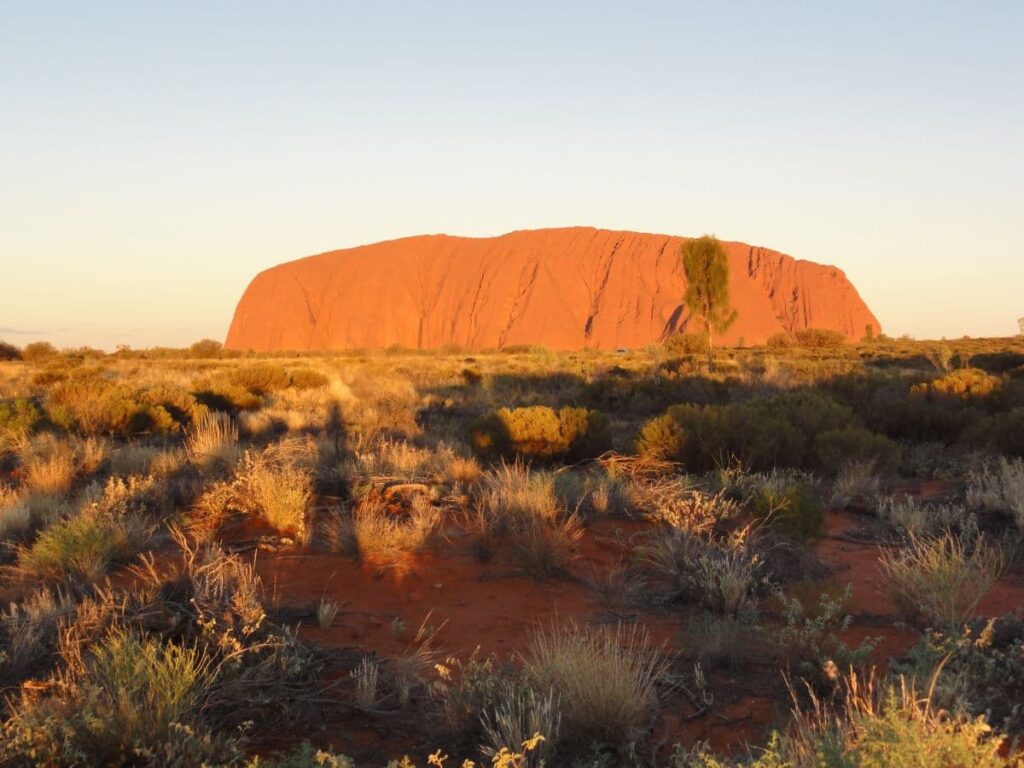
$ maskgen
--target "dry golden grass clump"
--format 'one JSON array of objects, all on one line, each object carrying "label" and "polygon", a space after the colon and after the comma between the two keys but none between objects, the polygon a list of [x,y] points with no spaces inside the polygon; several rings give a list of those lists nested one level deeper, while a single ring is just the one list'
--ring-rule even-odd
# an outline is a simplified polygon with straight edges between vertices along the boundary
[{"label": "dry golden grass clump", "polygon": [[214,474],[231,467],[237,459],[240,451],[238,443],[238,430],[229,414],[218,411],[210,411],[203,416],[187,431],[185,445],[190,461],[207,474]]},{"label": "dry golden grass clump", "polygon": [[979,602],[1000,579],[1006,566],[1006,558],[999,547],[977,538],[969,539],[948,532],[935,537],[911,536],[906,544],[883,554],[879,560],[896,602],[910,615],[946,628],[957,628],[972,618]]},{"label": "dry golden grass clump", "polygon": [[540,691],[551,690],[557,698],[562,720],[562,736],[584,746],[595,742],[627,747],[642,736],[657,708],[657,690],[669,671],[669,658],[663,648],[651,645],[647,631],[639,626],[608,628],[587,628],[568,624],[537,630],[533,633],[525,657],[526,668]]}]

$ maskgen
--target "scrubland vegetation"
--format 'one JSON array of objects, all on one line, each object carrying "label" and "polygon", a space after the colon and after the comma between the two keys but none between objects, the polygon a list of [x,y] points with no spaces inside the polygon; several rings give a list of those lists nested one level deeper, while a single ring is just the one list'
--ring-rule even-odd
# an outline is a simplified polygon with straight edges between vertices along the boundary
[{"label": "scrubland vegetation", "polygon": [[638,351],[557,353],[528,347],[485,352],[395,350],[265,356],[229,353],[207,340],[184,350],[59,351],[45,344],[0,345],[0,612],[1,763],[5,765],[306,766],[490,764],[504,766],[992,766],[1016,764],[1024,740],[1024,341],[899,342],[881,337],[850,346],[827,332],[808,331],[750,348],[719,349],[709,374],[706,338],[680,336]]}]

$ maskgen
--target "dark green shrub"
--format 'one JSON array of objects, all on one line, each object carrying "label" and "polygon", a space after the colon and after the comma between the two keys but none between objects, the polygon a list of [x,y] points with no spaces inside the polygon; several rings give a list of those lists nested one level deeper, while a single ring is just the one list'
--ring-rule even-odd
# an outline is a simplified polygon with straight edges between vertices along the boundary
[{"label": "dark green shrub", "polygon": [[32,433],[44,420],[44,413],[35,400],[28,398],[17,398],[0,401],[0,434],[18,435]]},{"label": "dark green shrub", "polygon": [[610,440],[608,419],[601,413],[583,408],[564,407],[556,411],[548,406],[532,406],[521,408],[503,408],[477,421],[471,428],[470,440],[475,450],[486,456],[518,457],[542,459],[566,458],[577,459],[594,457],[607,450]]},{"label": "dark green shrub", "polygon": [[797,344],[805,348],[814,349],[824,349],[842,347],[845,343],[845,336],[842,332],[829,329],[811,328],[807,328],[796,331],[794,335]]},{"label": "dark green shrub", "polygon": [[16,361],[22,359],[22,353],[17,347],[9,343],[0,340],[0,362],[5,361]]},{"label": "dark green shrub", "polygon": [[879,472],[886,474],[895,470],[900,461],[900,450],[896,443],[883,435],[879,435],[861,426],[851,425],[842,428],[822,432],[814,439],[814,452],[821,468],[830,473],[836,474],[845,464],[853,462],[871,462]]},{"label": "dark green shrub", "polygon": [[771,477],[752,491],[750,501],[756,518],[773,528],[801,539],[808,539],[818,536],[824,531],[825,519],[825,507],[816,489],[812,483],[797,478]]},{"label": "dark green shrub", "polygon": [[187,392],[169,387],[160,388],[151,391],[139,390],[95,376],[82,376],[65,380],[52,387],[47,394],[45,405],[47,415],[56,426],[88,436],[106,435],[129,436],[147,432],[176,435],[198,412],[199,405]]},{"label": "dark green shrub", "polygon": [[636,444],[640,452],[682,462],[691,471],[705,471],[737,460],[746,467],[757,470],[778,467],[809,467],[814,465],[814,440],[820,433],[843,428],[856,422],[852,411],[824,394],[813,392],[789,392],[769,397],[722,406],[675,405],[667,409],[665,416],[675,421],[678,428],[670,427],[664,419],[650,421],[642,428]]}]

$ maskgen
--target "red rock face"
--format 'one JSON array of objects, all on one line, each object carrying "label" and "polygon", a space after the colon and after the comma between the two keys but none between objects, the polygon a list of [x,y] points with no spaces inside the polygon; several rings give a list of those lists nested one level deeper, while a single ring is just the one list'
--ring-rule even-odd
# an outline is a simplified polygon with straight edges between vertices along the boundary
[{"label": "red rock face", "polygon": [[[536,344],[556,349],[641,347],[679,331],[700,330],[700,324],[682,304],[685,284],[680,255],[683,237],[580,228],[517,231],[494,238],[470,238],[441,235],[412,237],[316,255],[274,267],[256,275],[239,302],[225,344],[230,349],[265,351],[399,346],[425,349],[453,344],[468,349],[501,348],[509,345]],[[869,324],[877,334],[881,326],[840,269],[794,259],[771,250],[728,241],[731,301],[739,318],[720,341],[758,344],[775,333],[813,327],[840,330],[850,341],[862,338]]]}]

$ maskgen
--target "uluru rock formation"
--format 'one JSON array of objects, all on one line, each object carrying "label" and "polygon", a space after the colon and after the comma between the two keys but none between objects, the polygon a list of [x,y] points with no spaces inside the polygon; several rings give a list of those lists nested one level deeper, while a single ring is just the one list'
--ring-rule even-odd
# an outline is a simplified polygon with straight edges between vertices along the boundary
[{"label": "uluru rock formation", "polygon": [[[518,231],[489,239],[436,235],[411,237],[315,255],[270,268],[254,277],[238,304],[226,340],[227,348],[260,351],[399,346],[428,349],[452,344],[471,350],[532,343],[556,349],[641,347],[679,331],[701,329],[680,300],[686,287],[679,256],[683,237],[585,228]],[[879,323],[840,269],[797,259],[774,251],[737,242],[725,242],[731,265],[730,295],[739,317],[721,341],[759,343],[776,333],[812,327],[839,330],[850,340],[860,339],[869,325],[878,333]]]}]

